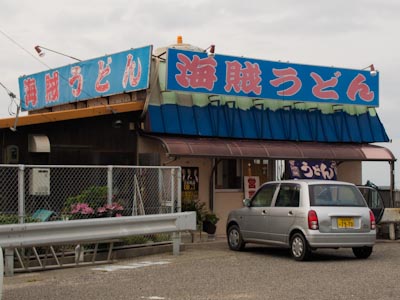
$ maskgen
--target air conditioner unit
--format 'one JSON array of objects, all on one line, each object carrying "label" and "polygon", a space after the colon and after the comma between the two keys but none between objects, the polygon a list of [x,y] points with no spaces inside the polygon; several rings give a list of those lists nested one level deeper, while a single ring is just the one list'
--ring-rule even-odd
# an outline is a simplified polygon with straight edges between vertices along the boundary
[{"label": "air conditioner unit", "polygon": [[50,169],[48,168],[34,168],[31,170],[30,183],[30,195],[39,196],[46,196],[50,195]]}]

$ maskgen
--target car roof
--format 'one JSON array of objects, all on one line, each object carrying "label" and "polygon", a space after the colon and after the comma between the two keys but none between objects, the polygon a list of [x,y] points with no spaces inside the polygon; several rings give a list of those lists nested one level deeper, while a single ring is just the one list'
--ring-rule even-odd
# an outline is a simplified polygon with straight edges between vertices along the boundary
[{"label": "car roof", "polygon": [[325,184],[329,185],[332,184],[338,185],[336,184],[343,185],[354,185],[353,183],[341,181],[333,180],[312,179],[291,179],[289,180],[273,181],[267,182],[264,184],[279,183],[294,183],[306,185]]}]

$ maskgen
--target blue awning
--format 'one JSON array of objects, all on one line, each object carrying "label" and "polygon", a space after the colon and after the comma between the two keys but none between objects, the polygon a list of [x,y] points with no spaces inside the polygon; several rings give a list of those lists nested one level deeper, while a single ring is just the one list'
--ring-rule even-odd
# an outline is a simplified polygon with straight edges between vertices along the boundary
[{"label": "blue awning", "polygon": [[331,110],[327,112],[317,108],[309,109],[297,109],[295,105],[287,106],[276,109],[254,106],[244,109],[227,104],[217,105],[210,103],[204,106],[190,105],[181,105],[174,103],[168,103],[148,106],[146,131],[154,133],[177,134],[204,137],[212,137],[246,139],[301,141],[367,143],[390,141],[383,126],[374,108],[367,108],[363,111]]}]

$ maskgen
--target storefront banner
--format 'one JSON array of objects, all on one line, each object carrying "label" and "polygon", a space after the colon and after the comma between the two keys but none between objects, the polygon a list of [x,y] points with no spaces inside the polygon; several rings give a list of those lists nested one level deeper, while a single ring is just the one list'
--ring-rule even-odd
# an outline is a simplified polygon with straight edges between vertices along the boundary
[{"label": "storefront banner", "polygon": [[245,97],[264,99],[340,104],[361,105],[373,107],[379,106],[379,74],[364,70],[358,70],[287,63],[261,60],[221,55],[208,56],[207,53],[181,50],[169,48],[167,58],[167,90]]},{"label": "storefront banner", "polygon": [[181,168],[182,172],[182,202],[186,202],[198,199],[199,185],[199,168],[197,167],[183,167]]},{"label": "storefront banner", "polygon": [[140,48],[134,49],[89,60],[49,70],[31,75],[23,76],[19,78],[19,85],[22,110],[27,111],[63,104],[118,94],[147,89],[149,85],[150,64],[151,60],[152,46],[147,46]]},{"label": "storefront banner", "polygon": [[250,199],[254,194],[256,192],[260,185],[260,180],[259,176],[244,176],[244,187],[245,197],[246,199]]},{"label": "storefront banner", "polygon": [[287,164],[291,179],[316,179],[333,180],[337,180],[337,170],[335,161],[320,161],[298,160],[288,160]]}]

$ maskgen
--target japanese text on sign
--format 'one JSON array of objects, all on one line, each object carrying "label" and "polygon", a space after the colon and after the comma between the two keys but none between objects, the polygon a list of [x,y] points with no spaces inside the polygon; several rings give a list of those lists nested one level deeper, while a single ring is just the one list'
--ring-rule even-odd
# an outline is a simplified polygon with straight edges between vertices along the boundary
[{"label": "japanese text on sign", "polygon": [[336,163],[335,161],[306,161],[288,160],[288,169],[291,179],[317,179],[332,180],[336,180],[336,176],[337,172]]},{"label": "japanese text on sign", "polygon": [[172,90],[247,97],[269,99],[337,104],[351,104],[371,106],[379,106],[379,74],[371,75],[369,71],[336,68],[285,63],[226,56],[221,55],[209,56],[205,53],[180,50],[176,49],[168,49],[167,76],[167,90]]},{"label": "japanese text on sign", "polygon": [[62,104],[107,96],[141,90],[148,88],[149,84],[150,62],[152,50],[152,45],[140,48],[134,49],[94,59],[93,59],[27,76],[23,76],[19,78],[19,85],[22,110],[33,110]]}]

